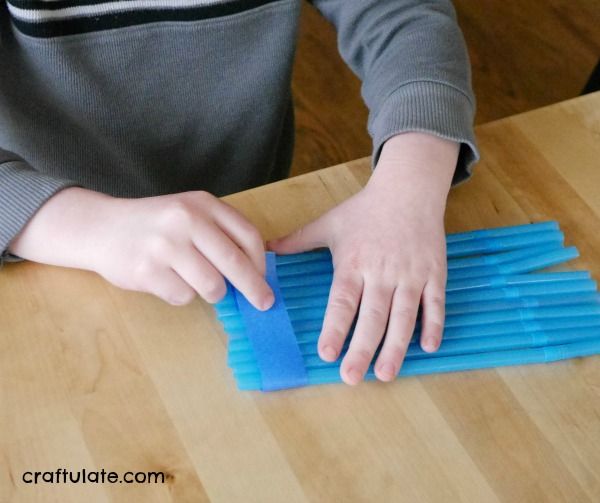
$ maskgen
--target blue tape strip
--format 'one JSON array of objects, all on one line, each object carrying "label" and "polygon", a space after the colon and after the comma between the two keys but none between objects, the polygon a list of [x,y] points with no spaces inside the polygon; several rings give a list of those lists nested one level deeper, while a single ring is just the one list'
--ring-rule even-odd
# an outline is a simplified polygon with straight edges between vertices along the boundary
[{"label": "blue tape strip", "polygon": [[266,258],[266,280],[273,290],[275,297],[275,303],[268,311],[262,312],[254,308],[240,292],[234,290],[239,310],[243,318],[246,329],[246,333],[250,341],[256,358],[262,381],[261,390],[270,391],[308,385],[308,379],[303,360],[292,325],[289,318],[280,289],[277,275],[275,254],[267,251]]}]

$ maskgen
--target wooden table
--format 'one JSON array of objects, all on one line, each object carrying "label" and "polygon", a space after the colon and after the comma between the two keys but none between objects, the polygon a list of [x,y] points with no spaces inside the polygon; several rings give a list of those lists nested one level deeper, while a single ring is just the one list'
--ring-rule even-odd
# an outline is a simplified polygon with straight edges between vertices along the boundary
[{"label": "wooden table", "polygon": [[[402,379],[391,384],[369,383],[354,388],[334,385],[266,394],[237,391],[226,361],[226,339],[209,306],[199,301],[183,308],[171,307],[148,295],[122,291],[90,273],[26,263],[7,265],[0,275],[0,501],[73,501],[350,502],[355,501],[406,502],[600,502],[600,357],[562,363]],[[566,234],[568,243],[578,246],[583,256],[572,267],[590,269],[597,279],[600,275],[600,93],[482,126],[477,131],[484,158],[471,181],[452,191],[447,216],[448,232],[557,218]],[[363,159],[226,198],[242,211],[271,239],[311,220],[360,189],[369,175],[368,161]],[[20,480],[24,472],[54,470],[60,467],[72,470],[165,471],[166,484],[113,484],[27,485]]]}]

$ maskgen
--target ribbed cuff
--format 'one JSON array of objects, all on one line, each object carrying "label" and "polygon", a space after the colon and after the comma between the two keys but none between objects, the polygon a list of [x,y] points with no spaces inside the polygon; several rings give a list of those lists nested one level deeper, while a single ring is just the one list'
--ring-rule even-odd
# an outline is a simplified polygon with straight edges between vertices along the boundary
[{"label": "ribbed cuff", "polygon": [[63,188],[78,185],[73,181],[57,178],[36,171],[24,161],[17,158],[0,163],[0,255],[6,257],[6,250],[10,243],[42,205],[51,197]]},{"label": "ribbed cuff", "polygon": [[385,101],[376,115],[369,120],[369,132],[373,139],[372,169],[376,167],[384,142],[391,137],[404,132],[415,131],[428,133],[461,143],[458,161],[453,180],[453,185],[465,180],[471,175],[473,165],[480,159],[473,131],[474,107],[468,96],[455,87],[444,83],[431,81],[417,81],[405,84],[393,92]]}]

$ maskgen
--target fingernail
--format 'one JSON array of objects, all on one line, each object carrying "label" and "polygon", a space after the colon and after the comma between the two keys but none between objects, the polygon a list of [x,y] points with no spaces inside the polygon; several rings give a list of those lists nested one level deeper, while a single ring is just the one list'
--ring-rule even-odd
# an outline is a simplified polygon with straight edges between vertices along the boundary
[{"label": "fingernail", "polygon": [[323,356],[326,361],[333,361],[337,358],[337,354],[336,350],[332,347],[328,345],[329,346],[324,346],[321,351],[321,352]]},{"label": "fingernail", "polygon": [[347,373],[349,380],[349,384],[354,385],[359,383],[362,379],[362,373],[361,373],[357,370],[353,368],[349,368],[351,369],[348,369]]},{"label": "fingernail", "polygon": [[423,344],[426,351],[433,351],[437,350],[438,346],[438,340],[434,337],[429,337],[427,338],[426,338]]},{"label": "fingernail", "polygon": [[384,378],[389,379],[393,379],[395,376],[396,371],[395,370],[395,366],[391,363],[384,363],[379,370],[379,372]]},{"label": "fingernail", "polygon": [[262,303],[262,310],[266,311],[272,307],[275,301],[274,295],[272,294],[268,294],[270,295],[266,296]]}]

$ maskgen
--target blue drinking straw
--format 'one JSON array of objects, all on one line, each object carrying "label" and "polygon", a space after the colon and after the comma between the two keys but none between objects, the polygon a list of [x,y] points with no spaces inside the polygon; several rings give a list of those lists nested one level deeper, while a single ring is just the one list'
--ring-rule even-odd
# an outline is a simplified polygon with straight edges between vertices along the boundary
[{"label": "blue drinking straw", "polygon": [[589,279],[591,274],[587,271],[566,271],[566,272],[507,275],[459,280],[448,280],[446,287],[446,292],[453,292],[465,290],[475,290],[511,286],[518,286],[536,283],[538,284],[547,282]]},{"label": "blue drinking straw", "polygon": [[[521,322],[502,323],[494,325],[480,326],[471,326],[448,329],[444,331],[443,343],[456,340],[490,338],[499,338],[517,336],[526,333],[553,332],[592,329],[600,329],[600,316],[590,316],[571,319],[556,319]],[[248,340],[239,339],[231,342],[228,355],[228,364],[233,367],[240,362],[255,360]],[[303,333],[296,338],[302,355],[316,355],[319,331]],[[420,334],[415,332],[408,347],[419,345]],[[350,336],[345,341],[341,350],[341,355],[345,354],[351,340]]]},{"label": "blue drinking straw", "polygon": [[473,313],[468,313],[446,316],[445,325],[447,328],[460,327],[471,325],[482,325],[500,323],[505,323],[515,321],[524,321],[555,318],[566,318],[595,315],[600,315],[600,303],[595,303],[579,305],[560,305],[545,307],[522,308],[498,311],[492,311]]},{"label": "blue drinking straw", "polygon": [[[446,316],[445,323],[445,328],[463,327],[473,325],[482,325],[520,321],[526,321],[556,318],[567,318],[596,315],[600,315],[600,303],[596,302],[590,304],[572,305],[558,305],[546,307],[528,307],[508,310],[467,313]],[[290,310],[287,314],[296,333],[307,326],[321,328],[325,312],[325,307],[313,308]],[[244,330],[244,323],[241,317],[222,319],[226,331]]]},{"label": "blue drinking straw", "polygon": [[470,302],[489,301],[503,299],[511,299],[521,297],[542,296],[571,293],[576,292],[589,292],[596,291],[597,287],[596,282],[588,278],[563,281],[560,277],[557,281],[553,281],[500,287],[492,287],[485,289],[462,290],[451,292],[446,291],[446,305]]},{"label": "blue drinking straw", "polygon": [[[543,332],[595,328],[600,328],[600,315],[590,315],[572,318],[557,318],[497,323],[488,325],[469,325],[462,327],[445,328],[443,336],[444,343],[451,340],[479,338],[499,338],[527,333]],[[229,340],[228,363],[233,366],[236,362],[252,360],[252,348],[248,339],[243,337]],[[317,343],[320,332],[317,330],[297,335],[296,339],[302,354],[317,354]],[[410,344],[418,344],[420,334],[416,331]],[[342,352],[348,347],[352,334],[344,343]]]},{"label": "blue drinking straw", "polygon": [[[515,286],[492,288],[486,290],[466,291],[447,292],[446,305],[461,303],[475,303],[481,301],[488,301],[526,297],[540,297],[573,293],[596,292],[596,282],[590,279],[563,281],[559,277],[559,281],[549,281],[537,284],[526,284],[519,286]],[[283,291],[288,309],[312,306],[320,306],[328,301],[329,287],[324,291],[318,292],[315,288],[307,287],[306,295],[302,295],[304,290],[296,289],[288,289]]]},{"label": "blue drinking straw", "polygon": [[525,234],[535,232],[559,230],[559,224],[555,221],[545,221],[547,222],[534,223],[521,225],[490,228],[465,232],[449,234],[447,236],[447,243],[472,240],[484,238],[501,237],[519,234]]},{"label": "blue drinking straw", "polygon": [[[426,353],[416,344],[411,344],[408,348],[406,353],[405,362],[416,359],[434,358],[511,350],[553,346],[595,339],[600,339],[600,327],[555,331],[541,331],[516,334],[499,337],[486,337],[480,338],[476,337],[464,339],[442,341],[440,348],[434,353]],[[304,366],[308,371],[320,368],[340,366],[344,354],[334,362],[325,362],[315,353],[303,353]],[[246,359],[229,362],[238,378],[248,374],[259,372],[258,366],[253,358]],[[377,359],[379,351],[376,351],[373,361]]]},{"label": "blue drinking straw", "polygon": [[[568,272],[542,273],[479,278],[453,281],[448,282],[446,290],[446,303],[461,303],[480,300],[493,300],[523,296],[542,295],[571,292],[591,291],[596,289],[596,285],[587,271],[570,271]],[[289,284],[281,288],[287,306],[290,299],[298,299],[309,298],[316,293],[315,285]],[[238,314],[230,285],[229,292],[224,300],[215,305],[218,317],[222,319],[228,316]],[[323,302],[315,303],[311,305],[324,305],[328,296],[323,292],[329,291],[330,281],[323,284],[324,288],[318,292]],[[297,306],[301,305],[299,300]]]},{"label": "blue drinking straw", "polygon": [[[426,359],[418,359],[405,361],[399,374],[401,376],[410,376],[481,369],[528,364],[549,363],[579,357],[596,355],[600,353],[600,338],[572,343],[546,347],[501,351]],[[324,368],[308,370],[308,385],[314,385],[336,383],[341,382],[338,367],[330,366]],[[261,379],[258,373],[240,375],[235,377],[240,390],[259,390],[261,385]],[[365,376],[365,380],[375,380],[375,375],[372,366]]]},{"label": "blue drinking straw", "polygon": [[[583,280],[559,281],[528,284],[518,286],[500,287],[481,290],[468,290],[452,292],[447,292],[446,299],[446,310],[452,309],[453,305],[459,305],[462,310],[470,306],[481,306],[484,311],[486,302],[507,301],[514,299],[540,298],[565,295],[576,293],[582,294],[595,292],[597,288],[596,282],[590,279],[581,279]],[[288,309],[323,306],[327,303],[330,285],[318,287],[310,287],[283,289],[286,305]],[[228,297],[214,306],[219,319],[240,314],[233,298]]]},{"label": "blue drinking straw", "polygon": [[550,243],[563,243],[564,239],[563,233],[559,231],[544,231],[522,234],[486,238],[474,240],[453,242],[447,243],[447,258],[462,257],[472,255],[513,250],[529,246]]},{"label": "blue drinking straw", "polygon": [[[476,302],[543,294],[550,294],[567,293],[571,291],[579,292],[595,290],[595,284],[592,280],[584,279],[568,280],[572,277],[581,277],[581,274],[572,272],[559,273],[533,274],[509,278],[508,282],[528,281],[539,278],[546,280],[539,283],[523,283],[517,286],[511,286],[497,289],[468,290],[464,291],[452,292],[447,293],[447,305],[469,302]],[[243,336],[244,328],[241,318],[235,307],[222,307],[217,307],[217,315],[223,324],[224,328],[232,339]],[[299,323],[294,323],[294,328],[297,332],[311,330],[320,330],[322,319],[314,319]],[[320,313],[324,313],[327,299],[323,297],[314,309],[321,309]],[[287,294],[284,290],[283,294],[287,301]],[[291,314],[296,309],[290,309]],[[474,286],[470,282],[468,286]],[[316,316],[322,318],[322,314]],[[568,278],[564,282],[563,278]]]},{"label": "blue drinking straw", "polygon": [[[588,279],[590,276],[587,271],[573,271],[575,272],[545,273],[501,276],[490,278],[459,280],[449,280],[447,286],[446,291],[452,291],[476,288],[487,288],[554,280]],[[312,275],[300,275],[288,276],[280,278],[280,285],[284,294],[287,289],[292,288],[322,285],[330,285],[334,276],[330,273],[320,273]],[[552,276],[552,275],[560,274],[560,276]]]},{"label": "blue drinking straw", "polygon": [[[433,353],[424,352],[416,340],[409,344],[406,354],[406,359],[423,358],[436,358],[450,355],[485,352],[539,346],[556,345],[592,337],[600,337],[600,318],[595,325],[579,327],[544,330],[521,331],[491,336],[475,336],[459,338],[444,338],[438,350]],[[238,372],[252,371],[256,364],[253,352],[249,349],[242,351],[232,351],[228,356],[228,365]],[[309,343],[303,343],[299,345],[306,367],[315,367],[331,364],[321,360],[317,353],[316,340]],[[345,343],[340,356],[336,361],[340,363],[348,348],[348,343]],[[373,360],[375,361],[379,353],[378,348]]]},{"label": "blue drinking straw", "polygon": [[279,270],[280,266],[313,261],[331,261],[331,252],[326,248],[318,249],[299,253],[283,255],[276,255],[276,263]]},{"label": "blue drinking straw", "polygon": [[575,247],[569,247],[544,252],[530,257],[526,257],[513,262],[475,267],[452,269],[448,271],[448,279],[453,280],[491,276],[520,274],[534,271],[557,265],[576,258],[580,255]]},{"label": "blue drinking straw", "polygon": [[530,246],[511,251],[460,258],[447,259],[447,266],[448,270],[494,265],[513,262],[563,248],[561,243],[546,243],[546,244]]},{"label": "blue drinking straw", "polygon": [[424,358],[434,358],[454,355],[478,353],[485,353],[495,351],[514,349],[522,349],[532,347],[540,347],[557,345],[595,338],[600,340],[600,326],[588,328],[530,332],[493,337],[476,337],[460,339],[451,339],[443,340],[438,350],[434,353],[428,353],[422,350],[419,344],[410,344],[407,353],[407,359]]},{"label": "blue drinking straw", "polygon": [[[555,318],[531,320],[507,322],[487,325],[468,325],[460,327],[445,327],[443,335],[444,340],[462,338],[495,336],[518,333],[527,332],[570,329],[597,326],[600,324],[600,317],[596,315],[591,315],[572,318]],[[419,331],[415,331],[414,338],[416,341],[420,335]]]},{"label": "blue drinking straw", "polygon": [[333,270],[333,265],[330,257],[322,260],[307,262],[298,262],[278,265],[277,269],[278,277],[280,278],[288,276],[301,275],[305,275],[321,273],[331,273]]},{"label": "blue drinking straw", "polygon": [[519,297],[515,298],[486,301],[480,301],[452,304],[447,304],[445,310],[446,316],[451,315],[473,313],[491,311],[499,311],[512,309],[538,307],[563,305],[584,304],[596,303],[600,302],[600,294],[594,291],[588,292],[574,293],[553,294],[535,297]]}]

